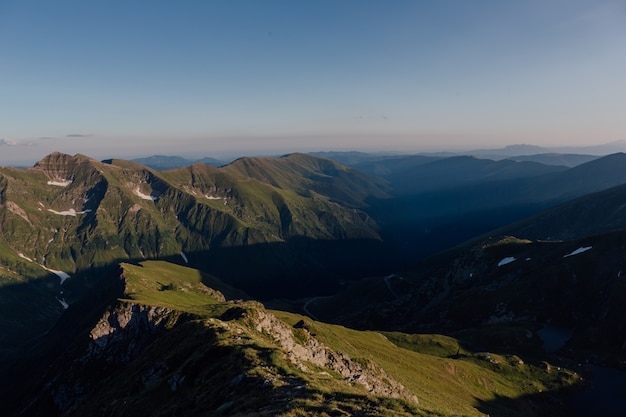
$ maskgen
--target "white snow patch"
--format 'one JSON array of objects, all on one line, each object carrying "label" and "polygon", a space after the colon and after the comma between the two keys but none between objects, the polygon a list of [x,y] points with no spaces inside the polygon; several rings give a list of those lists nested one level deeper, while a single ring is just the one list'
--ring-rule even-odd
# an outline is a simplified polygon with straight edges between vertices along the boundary
[{"label": "white snow patch", "polygon": [[60,302],[64,309],[68,309],[69,308],[69,304],[66,302],[64,298],[62,299],[57,298],[57,302],[58,301]]},{"label": "white snow patch", "polygon": [[525,261],[529,261],[532,259],[529,257],[525,259]]},{"label": "white snow patch", "polygon": [[181,256],[185,262],[186,263],[188,264],[189,262],[187,256],[182,252],[181,251]]},{"label": "white snow patch", "polygon": [[32,262],[34,261],[30,258],[26,256],[22,253],[18,253],[19,257],[29,261]]},{"label": "white snow patch", "polygon": [[73,181],[74,180],[64,180],[62,181],[48,181],[47,184],[50,185],[56,186],[65,187],[69,186]]},{"label": "white snow patch", "polygon": [[513,262],[517,260],[515,257],[505,257],[498,263],[498,267],[505,265],[506,265]]},{"label": "white snow patch", "polygon": [[566,255],[564,255],[564,259],[566,257],[574,256],[592,249],[592,246],[587,246],[589,247],[581,247]]},{"label": "white snow patch", "polygon": [[153,197],[153,196],[142,193],[139,188],[136,188],[134,191],[137,196],[145,200],[157,201],[156,200],[160,197]]},{"label": "white snow patch", "polygon": [[473,273],[470,273],[469,276],[471,279],[473,277]]},{"label": "white snow patch", "polygon": [[221,197],[205,195],[205,199],[206,198],[210,200],[221,200],[225,198]]},{"label": "white snow patch", "polygon": [[63,284],[67,279],[71,278],[70,275],[65,272],[48,268],[44,266],[42,266],[44,269],[56,275],[61,279],[61,283],[59,284],[63,285]]},{"label": "white snow patch", "polygon": [[76,211],[75,209],[71,209],[63,211],[58,211],[50,209],[48,209],[48,211],[53,213],[54,214],[66,216],[76,216],[79,214],[84,214],[90,212],[92,211],[89,209],[82,211]]},{"label": "white snow patch", "polygon": [[43,203],[42,202],[38,202],[38,203],[41,207],[45,207]]}]

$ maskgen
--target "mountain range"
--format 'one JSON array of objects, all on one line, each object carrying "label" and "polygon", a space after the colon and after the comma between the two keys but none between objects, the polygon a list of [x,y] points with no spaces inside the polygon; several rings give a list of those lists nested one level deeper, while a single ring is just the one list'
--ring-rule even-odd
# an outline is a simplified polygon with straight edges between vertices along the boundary
[{"label": "mountain range", "polygon": [[[618,153],[567,166],[535,161],[492,160],[469,156],[413,156],[364,159],[352,153],[350,165],[313,155],[292,154],[279,157],[241,158],[219,167],[200,162],[163,171],[127,160],[96,161],[86,156],[53,153],[28,169],[0,168],[0,374],[3,382],[2,398],[10,415],[443,415],[574,415],[590,381],[600,380],[591,364],[620,368],[626,363],[622,253],[626,238],[621,212],[626,204],[626,155]],[[549,332],[568,334],[555,350],[542,345]]]}]

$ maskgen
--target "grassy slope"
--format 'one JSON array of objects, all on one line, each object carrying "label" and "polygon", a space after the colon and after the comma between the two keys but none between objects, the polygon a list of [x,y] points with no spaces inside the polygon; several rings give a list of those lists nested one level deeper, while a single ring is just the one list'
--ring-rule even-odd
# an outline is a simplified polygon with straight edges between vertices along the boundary
[{"label": "grassy slope", "polygon": [[[411,335],[400,333],[385,333],[354,330],[340,326],[310,321],[310,330],[321,341],[362,361],[371,361],[379,365],[391,376],[403,384],[420,398],[421,413],[440,413],[444,415],[482,415],[476,409],[480,402],[494,401],[498,396],[514,398],[549,390],[556,390],[577,383],[577,377],[568,370],[561,374],[547,372],[536,366],[522,363],[518,356],[490,354],[487,361],[484,354],[452,350],[460,344],[453,338],[434,335]],[[281,319],[291,324],[304,318],[297,315],[280,312],[273,312]],[[432,344],[441,345],[439,350],[432,350]],[[461,353],[460,358],[451,359],[457,353]]]},{"label": "grassy slope", "polygon": [[227,285],[210,275],[195,269],[162,261],[145,261],[135,265],[125,263],[121,265],[126,283],[125,300],[145,305],[161,306],[182,311],[199,314],[205,314],[204,308],[216,303],[225,301],[221,294],[225,294],[231,297],[248,298],[244,293]]},{"label": "grassy slope", "polygon": [[385,182],[377,178],[368,176],[331,160],[296,153],[279,158],[241,158],[222,168],[224,172],[235,173],[267,183],[279,189],[292,190],[301,195],[308,196],[313,192],[348,206],[362,207],[366,198],[370,197],[383,198],[387,196],[388,186]]},{"label": "grassy slope", "polygon": [[[366,415],[460,415],[477,416],[489,411],[498,415],[522,415],[513,410],[480,406],[501,397],[512,398],[567,387],[576,382],[576,376],[568,371],[552,372],[522,362],[519,357],[492,354],[488,357],[457,348],[458,343],[455,339],[434,335],[413,335],[357,331],[334,325],[319,323],[296,314],[277,311],[271,313],[291,327],[302,321],[310,334],[334,350],[346,353],[361,364],[373,363],[383,368],[388,375],[401,383],[418,397],[419,405],[368,394],[359,384],[348,384],[335,372],[307,364],[314,371],[306,372],[294,366],[271,337],[254,329],[245,316],[228,318],[233,307],[251,312],[263,308],[257,304],[236,304],[220,301],[220,297],[202,284],[202,275],[198,271],[162,262],[147,261],[138,266],[125,264],[124,271],[127,288],[124,300],[144,304],[164,306],[195,314],[196,319],[174,328],[148,347],[140,357],[105,380],[83,405],[70,415],[111,413],[116,416],[153,411],[156,403],[162,415],[172,412],[199,415],[222,407],[222,412],[212,411],[217,415],[337,415],[362,413]],[[169,365],[167,373],[147,391],[132,387],[135,381],[158,363]],[[180,389],[172,397],[170,382],[178,373],[187,375],[187,382],[181,382]],[[123,409],[116,405],[114,399],[127,404]],[[231,383],[226,393],[224,386]],[[294,329],[295,338],[300,330]]]}]

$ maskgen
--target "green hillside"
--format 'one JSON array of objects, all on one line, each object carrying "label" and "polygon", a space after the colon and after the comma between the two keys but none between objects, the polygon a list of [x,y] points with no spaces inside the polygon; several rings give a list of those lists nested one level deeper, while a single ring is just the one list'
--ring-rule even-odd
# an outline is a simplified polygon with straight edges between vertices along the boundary
[{"label": "green hillside", "polygon": [[[360,271],[351,271],[344,261],[358,253],[382,253],[378,226],[363,210],[365,196],[373,194],[384,198],[384,186],[355,171],[330,161],[298,155],[262,160],[262,165],[276,180],[272,184],[257,178],[259,172],[247,176],[235,169],[238,164],[258,164],[257,160],[240,160],[232,167],[219,169],[203,164],[159,173],[136,162],[122,160],[96,161],[86,156],[55,153],[46,157],[30,169],[0,168],[0,297],[5,314],[0,317],[0,352],[13,349],[50,328],[68,306],[78,302],[115,268],[120,261],[135,262],[151,259],[165,259],[213,273],[255,296],[268,297],[327,291],[338,286],[339,279],[359,277]],[[381,264],[380,259],[368,256],[373,261],[362,264],[365,269]],[[32,307],[25,307],[24,299],[32,301]]]},{"label": "green hillside", "polygon": [[292,190],[298,194],[309,197],[316,194],[342,204],[357,207],[364,207],[366,198],[383,198],[388,197],[389,186],[383,181],[374,177],[368,176],[358,171],[330,160],[309,155],[296,153],[279,158],[241,158],[224,167],[224,172],[237,173],[264,182],[281,189]]},{"label": "green hillside", "polygon": [[[467,164],[479,169],[466,179],[475,184],[402,199],[391,196],[388,183],[329,160],[298,154],[274,158],[242,158],[220,169],[201,163],[160,173],[131,160],[95,161],[85,156],[55,153],[28,169],[0,168],[0,379],[14,382],[1,395],[12,415],[192,415],[307,415],[542,416],[567,414],[567,399],[587,382],[586,362],[620,368],[625,363],[623,330],[626,326],[623,250],[626,238],[620,214],[625,203],[623,186],[583,197],[397,271],[401,242],[386,239],[402,219],[428,219],[432,209],[442,218],[453,219],[460,202],[484,221],[517,213],[509,207],[500,214],[498,202],[534,183],[544,188],[529,191],[544,204],[552,186],[562,189],[557,198],[620,181],[622,155],[607,157],[607,167],[596,161],[561,172],[531,177],[524,164],[508,162],[496,166],[466,158],[439,164]],[[549,353],[541,344],[545,326],[566,329],[568,340]],[[402,231],[410,244],[419,238],[412,228]],[[439,244],[426,227],[423,232],[432,248]],[[449,231],[459,238],[463,233],[452,225]],[[502,191],[481,199],[487,189]]]},{"label": "green hillside", "polygon": [[[19,415],[106,416],[155,415],[274,415],[289,416],[312,415],[444,416],[525,415],[523,407],[542,405],[535,415],[547,415],[561,405],[562,395],[579,381],[579,375],[565,369],[555,372],[545,365],[528,362],[517,356],[449,349],[432,350],[433,343],[458,347],[458,342],[452,338],[356,331],[339,326],[319,323],[295,314],[266,310],[257,302],[226,301],[221,293],[202,285],[202,273],[177,265],[148,261],[138,265],[123,265],[121,275],[126,287],[117,302],[106,309],[99,320],[60,357],[41,380],[21,389],[22,393],[34,390]],[[504,399],[508,399],[516,406],[510,407]]]},{"label": "green hillside", "polygon": [[[363,206],[365,197],[373,194],[384,196],[383,191],[368,182],[364,176],[332,162],[310,157],[300,158],[296,156],[264,161],[264,168],[277,179],[273,185],[256,178],[257,174],[244,176],[231,165],[223,170],[200,164],[160,174],[134,162],[117,160],[101,163],[80,155],[52,154],[29,170],[5,169],[0,170],[2,231],[14,252],[41,264],[45,256],[49,267],[72,272],[85,267],[103,265],[113,260],[175,256],[183,252],[200,252],[216,247],[232,247],[283,241],[295,236],[315,239],[378,238],[375,223],[354,206]],[[256,164],[254,160],[239,160],[236,164]],[[334,201],[350,204],[349,208]]]}]

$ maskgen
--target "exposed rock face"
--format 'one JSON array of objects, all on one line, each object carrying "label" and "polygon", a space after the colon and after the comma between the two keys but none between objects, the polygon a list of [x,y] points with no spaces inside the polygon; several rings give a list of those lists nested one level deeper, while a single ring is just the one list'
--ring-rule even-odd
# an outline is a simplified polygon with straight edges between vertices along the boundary
[{"label": "exposed rock face", "polygon": [[74,168],[78,161],[78,157],[56,152],[54,152],[35,164],[34,168],[41,170],[52,180],[66,180],[71,174],[72,168]]},{"label": "exposed rock face", "polygon": [[95,165],[99,163],[83,155],[75,155],[73,156],[57,152],[54,152],[35,164],[32,169],[42,171],[48,178],[52,184],[67,186],[78,179],[83,180],[89,176],[97,173]]},{"label": "exposed rock face", "polygon": [[91,340],[84,360],[103,360],[108,363],[125,363],[137,356],[142,348],[147,344],[154,335],[165,329],[165,327],[174,325],[181,316],[166,307],[145,306],[128,303],[120,303],[115,308],[111,309],[104,314],[90,333]]},{"label": "exposed rock face", "polygon": [[[359,384],[372,394],[407,400],[415,404],[419,399],[373,362],[354,361],[349,355],[330,348],[311,335],[305,324],[294,329],[266,310],[258,302],[227,302],[232,306],[218,318],[205,319],[163,307],[142,305],[130,302],[119,301],[106,310],[90,331],[84,344],[71,347],[50,371],[46,384],[21,415],[78,415],[95,406],[101,395],[111,395],[110,383],[101,383],[125,375],[120,383],[130,398],[146,398],[155,389],[167,389],[172,392],[194,393],[194,399],[210,385],[214,397],[197,400],[209,409],[233,407],[237,399],[254,391],[259,398],[272,398],[272,405],[277,411],[290,399],[306,395],[306,382],[274,368],[259,355],[246,356],[245,352],[259,351],[269,345],[302,371],[315,376],[322,367],[340,375],[347,384]],[[224,384],[224,389],[214,387],[215,383]],[[263,348],[258,347],[257,340],[262,340]],[[179,401],[172,397],[171,402]]]},{"label": "exposed rock face", "polygon": [[89,334],[90,340],[86,349],[79,360],[70,362],[70,366],[57,375],[47,384],[46,389],[57,409],[62,413],[69,409],[91,389],[98,379],[106,376],[121,364],[128,363],[139,355],[143,348],[168,327],[175,325],[181,318],[182,314],[163,307],[153,306],[145,306],[131,303],[121,302],[107,310]]},{"label": "exposed rock face", "polygon": [[302,328],[305,338],[303,345],[295,341],[293,330],[269,312],[258,309],[252,315],[248,315],[248,319],[253,323],[255,330],[270,335],[285,352],[289,359],[303,371],[310,371],[303,362],[309,362],[315,365],[333,370],[343,376],[346,381],[362,385],[370,392],[380,395],[395,398],[403,398],[413,402],[418,403],[417,397],[409,391],[401,384],[386,374],[382,368],[370,362],[365,367],[351,359],[349,355],[342,352],[335,352],[313,337],[306,329]]},{"label": "exposed rock face", "polygon": [[9,200],[6,204],[8,210],[19,216],[25,220],[29,225],[33,225],[32,224],[25,211],[20,206],[15,203]]}]

